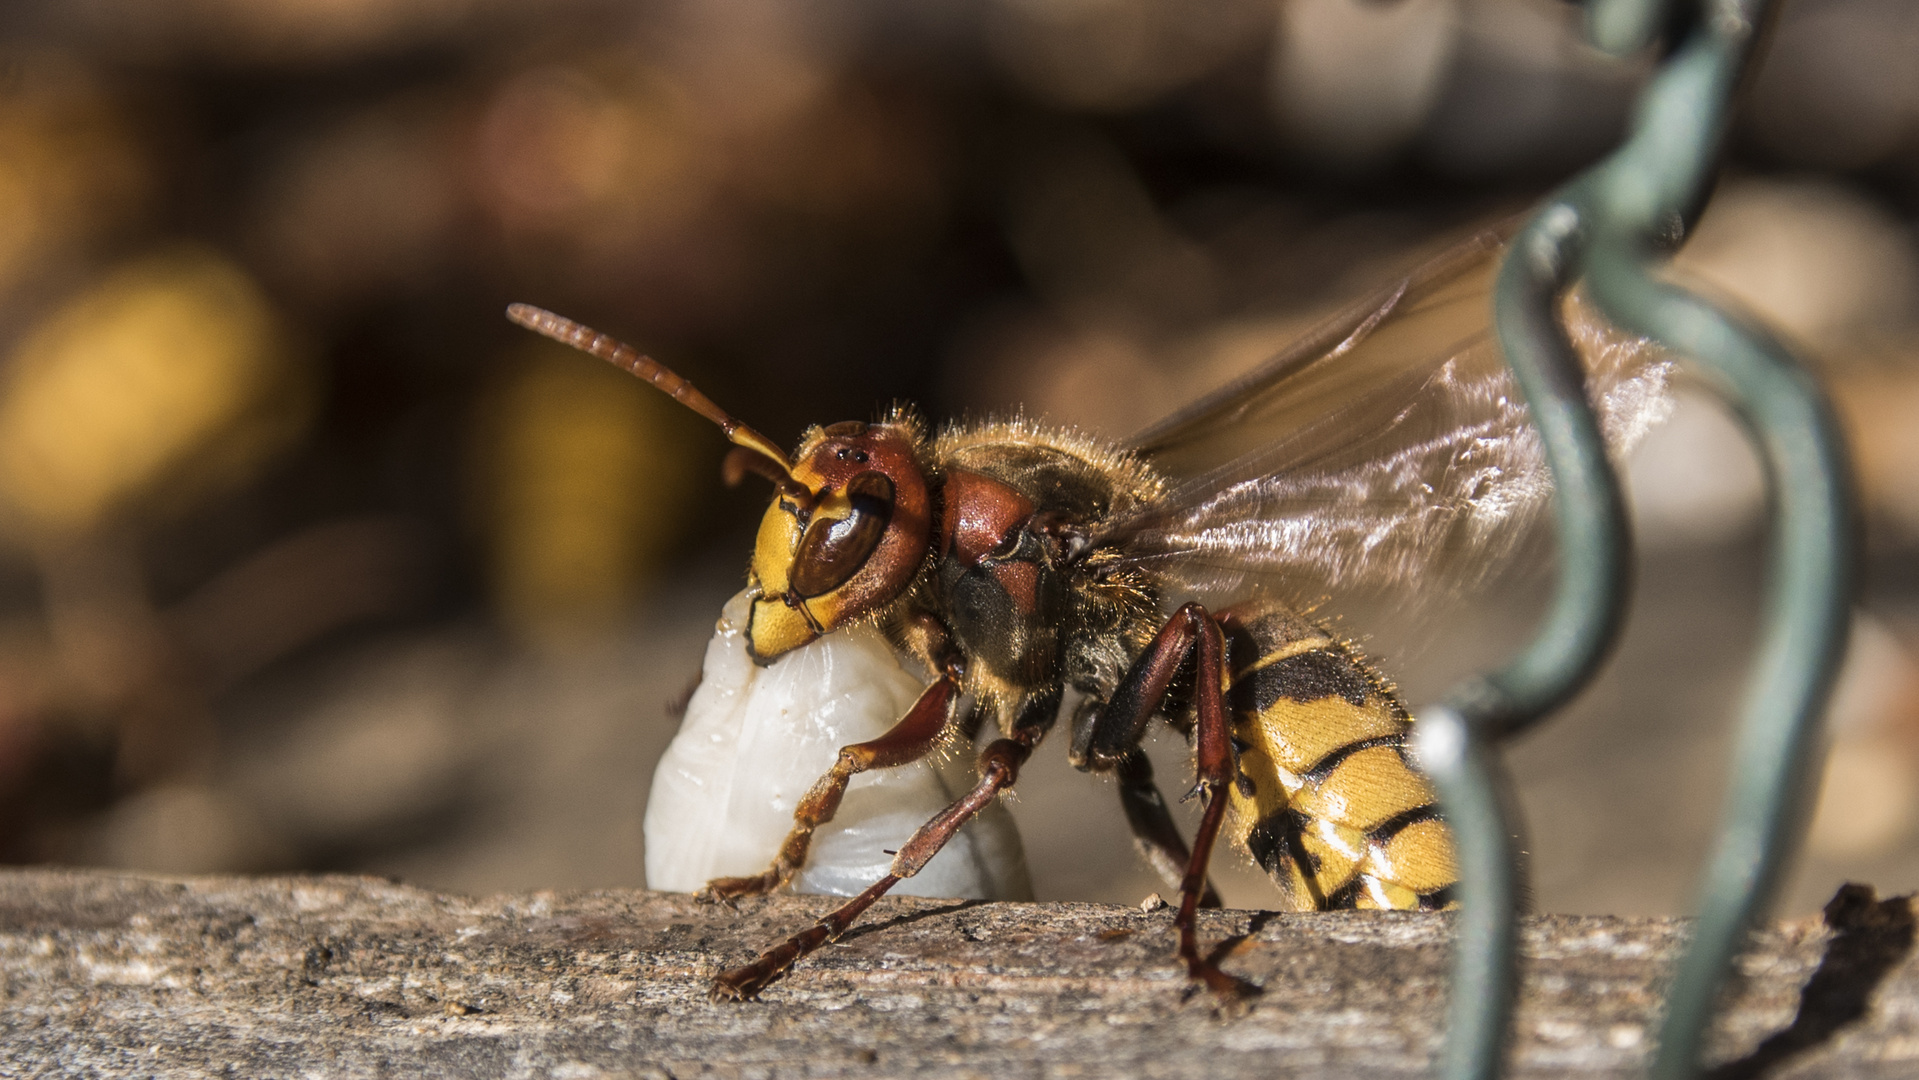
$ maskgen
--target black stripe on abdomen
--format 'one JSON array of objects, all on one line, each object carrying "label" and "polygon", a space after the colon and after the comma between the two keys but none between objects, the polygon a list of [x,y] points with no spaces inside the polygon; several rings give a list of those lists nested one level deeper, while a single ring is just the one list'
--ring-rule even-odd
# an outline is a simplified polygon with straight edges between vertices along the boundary
[{"label": "black stripe on abdomen", "polygon": [[1411,808],[1393,816],[1367,830],[1365,834],[1370,843],[1382,845],[1389,843],[1393,837],[1406,828],[1421,821],[1442,819],[1438,805],[1429,803],[1421,806]]},{"label": "black stripe on abdomen", "polygon": [[1305,849],[1299,840],[1308,818],[1289,807],[1283,807],[1257,822],[1248,834],[1245,841],[1248,851],[1262,868],[1275,873],[1289,860],[1296,861],[1310,880],[1318,868],[1318,859]]},{"label": "black stripe on abdomen", "polygon": [[1363,750],[1378,747],[1404,748],[1405,740],[1403,733],[1356,740],[1328,752],[1302,775],[1303,779],[1315,785],[1323,782],[1349,757]]},{"label": "black stripe on abdomen", "polygon": [[1261,714],[1282,698],[1300,702],[1310,702],[1333,696],[1341,697],[1356,707],[1364,704],[1374,688],[1364,674],[1344,655],[1329,648],[1317,648],[1272,662],[1236,678],[1229,694],[1232,707],[1243,713]]},{"label": "black stripe on abdomen", "polygon": [[1368,876],[1362,873],[1356,875],[1343,886],[1325,898],[1320,905],[1322,910],[1329,911],[1348,910],[1356,907],[1358,898]]}]

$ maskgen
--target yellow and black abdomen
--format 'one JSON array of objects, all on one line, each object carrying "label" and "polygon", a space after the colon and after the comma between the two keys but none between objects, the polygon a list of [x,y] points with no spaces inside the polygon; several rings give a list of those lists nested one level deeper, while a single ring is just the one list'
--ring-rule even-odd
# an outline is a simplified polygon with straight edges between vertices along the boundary
[{"label": "yellow and black abdomen", "polygon": [[1276,610],[1241,620],[1235,628],[1230,696],[1241,770],[1253,791],[1232,794],[1233,834],[1278,884],[1292,910],[1359,908],[1429,910],[1448,906],[1457,875],[1451,834],[1440,817],[1433,788],[1405,760],[1410,719],[1390,689],[1348,645],[1291,612]]}]

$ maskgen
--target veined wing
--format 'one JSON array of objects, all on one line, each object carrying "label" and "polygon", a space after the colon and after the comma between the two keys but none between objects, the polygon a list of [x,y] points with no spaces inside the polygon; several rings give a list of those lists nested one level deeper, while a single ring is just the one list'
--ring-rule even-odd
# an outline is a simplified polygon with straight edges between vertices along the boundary
[{"label": "veined wing", "polygon": [[[1512,553],[1545,506],[1552,487],[1540,440],[1490,330],[1491,287],[1505,238],[1490,232],[1473,238],[1312,332],[1248,375],[1135,437],[1134,448],[1176,481],[1166,498],[1116,519],[1092,539],[1193,587],[1235,586],[1248,575],[1280,579],[1295,597],[1405,586],[1470,585]],[[1669,411],[1670,359],[1648,341],[1622,334],[1574,299],[1565,306],[1568,326],[1588,365],[1588,388],[1610,448],[1620,455]]]}]

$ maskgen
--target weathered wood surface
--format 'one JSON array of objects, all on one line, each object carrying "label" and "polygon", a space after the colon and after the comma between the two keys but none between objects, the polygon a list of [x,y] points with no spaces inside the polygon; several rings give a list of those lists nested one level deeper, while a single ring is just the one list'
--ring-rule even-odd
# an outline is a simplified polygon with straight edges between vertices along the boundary
[{"label": "weathered wood surface", "polygon": [[[678,895],[625,891],[464,899],[364,878],[163,878],[81,871],[0,871],[0,1076],[937,1077],[1087,1077],[1388,1076],[1426,1073],[1439,1046],[1449,915],[1205,913],[1204,930],[1211,941],[1233,940],[1224,965],[1265,987],[1262,995],[1231,1009],[1190,988],[1172,960],[1171,913],[1096,905],[883,901],[856,931],[747,1005],[712,1004],[704,994],[711,973],[806,923],[830,901],[804,896],[743,903],[736,913]],[[1759,934],[1741,966],[1747,977],[1714,1038],[1722,1076],[1912,1077],[1919,1074],[1919,966],[1911,956],[1913,913],[1906,901],[1858,902],[1834,930],[1806,922]],[[1646,1061],[1658,989],[1687,933],[1681,920],[1541,916],[1525,925],[1526,984],[1516,1049],[1519,1076],[1628,1076]]]}]

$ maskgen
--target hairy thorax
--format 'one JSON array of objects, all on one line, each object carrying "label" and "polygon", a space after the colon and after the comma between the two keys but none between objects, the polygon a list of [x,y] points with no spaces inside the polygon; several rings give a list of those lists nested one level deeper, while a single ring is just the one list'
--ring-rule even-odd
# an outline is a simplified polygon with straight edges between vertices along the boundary
[{"label": "hairy thorax", "polygon": [[941,621],[967,659],[966,688],[1001,728],[1050,724],[1065,686],[1108,689],[1162,619],[1157,590],[1144,572],[1116,568],[1097,551],[1068,557],[1072,533],[1092,533],[1107,519],[1157,497],[1161,481],[1136,459],[1081,436],[1020,421],[953,428],[936,439],[931,456],[939,479],[940,539],[919,585],[903,600],[900,615],[927,613]]}]

